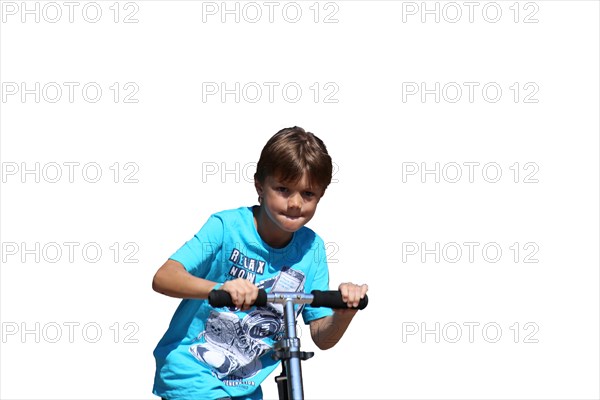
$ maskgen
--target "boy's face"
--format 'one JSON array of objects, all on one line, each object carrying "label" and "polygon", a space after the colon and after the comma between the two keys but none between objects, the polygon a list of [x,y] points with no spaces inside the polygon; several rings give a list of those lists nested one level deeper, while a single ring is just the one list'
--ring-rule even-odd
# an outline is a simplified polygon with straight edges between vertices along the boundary
[{"label": "boy's face", "polygon": [[297,183],[285,183],[272,176],[267,176],[263,183],[257,182],[255,183],[259,196],[263,197],[262,205],[266,215],[265,224],[264,228],[268,229],[271,235],[279,233],[284,237],[298,230],[310,221],[314,215],[319,201],[323,194],[323,190],[319,188],[310,188],[308,176],[305,172],[303,176]]}]

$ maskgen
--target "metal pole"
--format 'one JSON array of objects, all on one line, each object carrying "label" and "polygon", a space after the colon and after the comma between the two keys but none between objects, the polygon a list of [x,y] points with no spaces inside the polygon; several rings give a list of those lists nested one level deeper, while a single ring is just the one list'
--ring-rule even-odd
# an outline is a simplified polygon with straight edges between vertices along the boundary
[{"label": "metal pole", "polygon": [[291,400],[303,400],[303,386],[300,359],[300,342],[296,335],[296,324],[294,308],[294,302],[292,298],[287,298],[285,301],[284,315],[285,319],[285,330],[289,345],[289,351],[292,356],[287,360],[285,362],[288,373],[288,378],[287,383],[288,387],[288,391],[291,395]]}]

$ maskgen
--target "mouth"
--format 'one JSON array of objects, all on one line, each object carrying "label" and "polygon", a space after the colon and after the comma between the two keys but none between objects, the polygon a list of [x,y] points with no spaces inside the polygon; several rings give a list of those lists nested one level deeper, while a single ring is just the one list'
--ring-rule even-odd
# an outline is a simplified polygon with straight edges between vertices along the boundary
[{"label": "mouth", "polygon": [[281,214],[287,219],[293,221],[297,220],[301,218],[301,216],[292,216],[284,214]]}]

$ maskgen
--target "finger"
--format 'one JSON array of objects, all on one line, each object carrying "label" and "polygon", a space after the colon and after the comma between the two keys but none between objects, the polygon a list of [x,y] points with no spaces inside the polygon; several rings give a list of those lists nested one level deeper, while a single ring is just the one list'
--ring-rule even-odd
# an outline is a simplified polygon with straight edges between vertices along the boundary
[{"label": "finger", "polygon": [[235,308],[240,309],[243,307],[245,299],[245,292],[243,289],[243,282],[238,279],[226,282],[226,285],[223,286],[223,289],[229,292],[230,295]]},{"label": "finger", "polygon": [[362,300],[368,291],[368,286],[367,284],[363,284],[362,286],[361,284],[361,298]]},{"label": "finger", "polygon": [[242,280],[242,287],[240,291],[243,302],[242,309],[245,310],[250,309],[254,304],[258,296],[258,287],[246,280]]},{"label": "finger", "polygon": [[342,283],[338,288],[342,297],[342,300],[345,302],[343,303],[348,303],[349,299],[349,291],[348,284],[346,283]]},{"label": "finger", "polygon": [[237,309],[241,310],[242,309],[243,309],[245,301],[245,295],[244,291],[243,291],[238,288],[236,295],[237,301],[235,302],[236,304]]},{"label": "finger", "polygon": [[251,291],[247,291],[243,297],[244,297],[243,310],[245,310],[249,309],[253,305],[255,298],[253,298],[253,294]]},{"label": "finger", "polygon": [[346,283],[345,285],[344,283],[344,288],[343,293],[345,293],[345,297],[343,294],[342,297],[343,301],[346,303],[348,307],[352,308],[357,306],[360,299],[359,294],[357,291],[358,287],[355,285],[351,283]]},{"label": "finger", "polygon": [[362,290],[360,286],[356,285],[353,285],[352,292],[352,298],[351,296],[352,303],[352,307],[358,307],[360,299],[361,299]]},{"label": "finger", "polygon": [[348,283],[344,283],[340,284],[339,288],[340,292],[342,292],[343,295],[348,296],[350,293],[354,284],[347,282]]},{"label": "finger", "polygon": [[237,292],[233,290],[232,289],[229,293],[231,297],[233,303],[236,308],[239,307],[238,302],[239,301],[238,298]]}]

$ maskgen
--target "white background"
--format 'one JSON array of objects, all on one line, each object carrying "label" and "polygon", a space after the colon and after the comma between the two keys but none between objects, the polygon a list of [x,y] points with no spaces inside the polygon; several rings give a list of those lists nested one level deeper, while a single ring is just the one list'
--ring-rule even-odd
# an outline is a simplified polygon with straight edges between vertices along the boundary
[{"label": "white background", "polygon": [[[303,364],[306,397],[313,399],[599,399],[599,124],[599,5],[596,1],[479,2],[470,18],[466,3],[369,1],[303,2],[276,5],[271,21],[265,3],[238,3],[239,23],[231,13],[221,22],[222,2],[168,1],[121,2],[116,24],[113,1],[95,3],[103,12],[96,24],[81,16],[85,5],[88,19],[95,18],[93,5],[80,1],[69,23],[68,7],[58,1],[63,18],[52,24],[57,8],[38,1],[39,19],[23,13],[23,2],[3,2],[0,32],[2,223],[0,398],[11,399],[153,399],[154,350],[179,301],[152,292],[150,282],[159,265],[197,231],[211,213],[257,202],[251,179],[260,151],[270,136],[283,127],[299,125],[323,138],[337,167],[333,182],[309,225],[327,241],[332,288],[345,281],[369,284],[370,307],[358,314],[340,344]],[[104,90],[95,104],[83,98],[81,88],[92,81]],[[202,92],[223,82],[229,90],[239,81],[240,97]],[[434,93],[408,95],[405,89],[423,84],[431,91],[439,81],[438,103]],[[263,386],[266,398],[276,398],[276,386],[270,377]],[[39,103],[31,93],[21,98],[21,82],[31,91],[39,81]],[[296,103],[293,90],[283,94],[281,88],[289,82],[303,90]],[[304,351],[316,349],[302,325]],[[421,176],[422,166],[432,170],[439,164],[439,184],[433,173]],[[53,103],[54,94],[52,81],[63,88],[62,97]],[[483,85],[503,89],[496,103],[494,90],[482,94]],[[66,162],[79,163],[70,183]],[[471,262],[465,242],[478,242]],[[479,163],[470,182],[466,162]],[[89,162],[103,173],[95,184],[95,169],[81,170]],[[73,103],[63,82],[75,82]],[[64,242],[77,242],[72,261]],[[253,103],[256,93],[242,90],[263,87],[262,97]],[[116,104],[110,87],[117,81],[120,89]],[[272,103],[265,82],[276,82]],[[462,178],[453,184],[457,164],[462,167]],[[135,103],[123,102],[136,86]],[[464,82],[474,82],[472,102]],[[62,166],[62,177],[55,184],[56,164]],[[420,170],[414,175],[401,175],[416,164]],[[462,88],[462,97],[453,103],[456,85]],[[257,4],[263,18],[252,23]],[[303,14],[293,22],[296,5]],[[439,14],[421,15],[424,7]],[[315,103],[314,82],[321,88]],[[103,252],[93,263],[96,246]],[[491,183],[499,166],[502,176]],[[123,23],[129,14],[137,23]],[[496,262],[494,248],[503,250]]]}]

